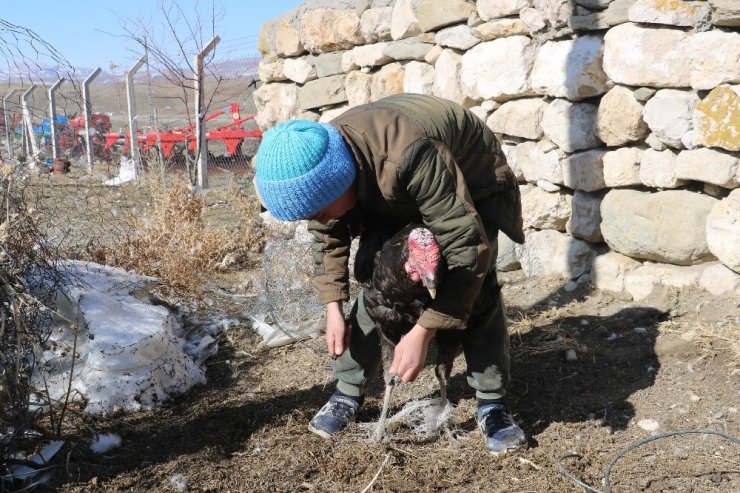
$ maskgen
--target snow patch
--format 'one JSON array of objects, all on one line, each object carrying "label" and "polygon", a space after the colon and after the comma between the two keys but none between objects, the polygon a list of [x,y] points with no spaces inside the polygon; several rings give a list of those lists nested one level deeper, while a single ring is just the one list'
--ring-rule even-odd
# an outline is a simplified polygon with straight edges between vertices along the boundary
[{"label": "snow patch", "polygon": [[[151,409],[156,404],[205,381],[205,369],[199,364],[218,348],[214,339],[185,340],[179,323],[166,307],[153,305],[144,299],[157,279],[131,274],[121,269],[84,262],[69,261],[61,264],[60,268],[65,274],[66,283],[57,294],[50,338],[38,355],[33,384],[45,396],[47,388],[51,400],[64,401],[70,388],[69,399],[87,401],[86,412],[95,415],[119,411],[127,412]],[[71,386],[68,378],[74,364]]]},{"label": "snow patch", "polygon": [[91,451],[96,454],[102,454],[120,446],[122,442],[121,437],[113,433],[109,433],[111,434],[98,435],[96,439],[90,446]]}]

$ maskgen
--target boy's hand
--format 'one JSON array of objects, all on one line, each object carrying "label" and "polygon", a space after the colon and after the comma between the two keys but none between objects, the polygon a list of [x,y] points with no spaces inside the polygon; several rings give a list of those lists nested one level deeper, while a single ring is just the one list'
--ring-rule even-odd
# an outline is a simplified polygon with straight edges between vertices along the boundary
[{"label": "boy's hand", "polygon": [[326,339],[328,352],[334,358],[342,355],[349,346],[351,334],[351,326],[346,323],[341,302],[331,302],[326,305]]},{"label": "boy's hand", "polygon": [[417,324],[403,337],[396,346],[394,353],[394,358],[388,373],[397,375],[403,382],[409,382],[414,381],[423,368],[426,358],[428,346],[431,339],[436,333],[436,329],[427,329],[422,326]]}]

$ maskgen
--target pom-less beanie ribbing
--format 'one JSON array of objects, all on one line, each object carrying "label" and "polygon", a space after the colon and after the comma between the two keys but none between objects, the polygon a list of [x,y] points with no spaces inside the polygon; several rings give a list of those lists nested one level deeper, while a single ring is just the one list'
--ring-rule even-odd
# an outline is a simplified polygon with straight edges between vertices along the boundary
[{"label": "pom-less beanie ribbing", "polygon": [[276,219],[291,221],[305,218],[319,211],[334,202],[350,187],[356,177],[356,166],[349,149],[338,130],[329,124],[321,124],[305,120],[293,120],[277,125],[265,133],[257,153],[255,181],[258,193],[264,205]]}]

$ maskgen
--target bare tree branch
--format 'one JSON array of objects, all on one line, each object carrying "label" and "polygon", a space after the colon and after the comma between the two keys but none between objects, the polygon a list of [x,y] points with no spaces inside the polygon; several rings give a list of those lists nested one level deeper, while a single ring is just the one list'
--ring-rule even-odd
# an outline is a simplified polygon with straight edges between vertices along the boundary
[{"label": "bare tree branch", "polygon": [[[157,11],[158,19],[122,19],[120,25],[126,37],[138,44],[148,55],[149,66],[156,82],[150,82],[152,87],[175,88],[177,96],[160,97],[159,99],[178,100],[185,110],[186,118],[189,125],[194,125],[193,93],[196,87],[196,68],[194,64],[194,58],[215,35],[218,22],[223,16],[222,9],[215,0],[201,3],[197,2],[187,11],[179,4],[173,0],[159,0]],[[213,50],[204,61],[203,67],[208,76],[208,84],[203,102],[203,111],[208,114],[217,99],[223,78],[216,69],[217,63],[217,51]]]}]

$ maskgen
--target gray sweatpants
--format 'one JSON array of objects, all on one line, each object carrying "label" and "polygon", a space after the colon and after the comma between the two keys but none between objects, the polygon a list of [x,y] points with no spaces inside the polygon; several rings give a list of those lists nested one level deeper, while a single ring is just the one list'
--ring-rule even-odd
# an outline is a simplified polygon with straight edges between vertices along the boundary
[{"label": "gray sweatpants", "polygon": [[[469,385],[476,390],[476,397],[484,399],[497,399],[504,396],[510,381],[510,370],[509,341],[505,311],[495,273],[493,270],[486,278],[474,306],[466,328],[459,334],[467,366],[466,375]],[[351,309],[349,320],[352,326],[352,335],[349,349],[333,362],[333,372],[338,380],[337,389],[350,396],[360,396],[364,394],[368,382],[379,369],[381,360],[380,341],[374,324],[365,310],[362,292]]]}]

